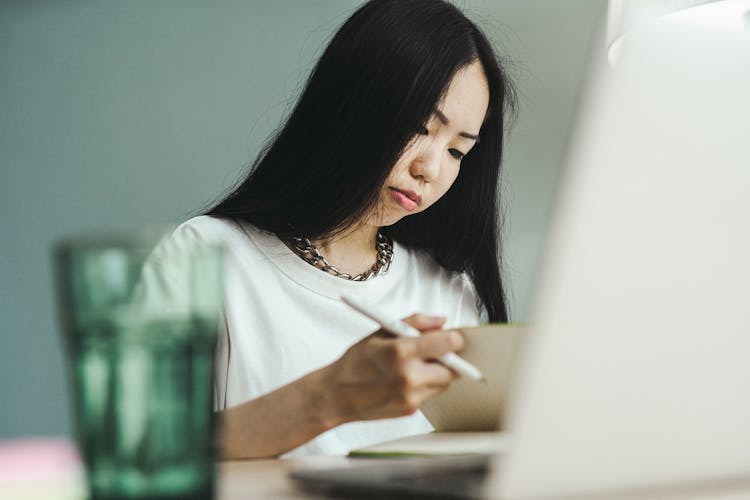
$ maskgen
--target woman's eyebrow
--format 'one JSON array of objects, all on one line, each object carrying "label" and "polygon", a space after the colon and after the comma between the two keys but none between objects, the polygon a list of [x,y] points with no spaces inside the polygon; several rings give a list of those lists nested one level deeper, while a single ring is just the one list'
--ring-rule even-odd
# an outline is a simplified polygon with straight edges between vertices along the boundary
[{"label": "woman's eyebrow", "polygon": [[[437,117],[443,125],[447,125],[450,123],[449,119],[445,116],[443,112],[438,109],[435,109],[434,112]],[[477,135],[462,131],[457,135],[476,141],[478,144],[479,140],[479,136]]]}]

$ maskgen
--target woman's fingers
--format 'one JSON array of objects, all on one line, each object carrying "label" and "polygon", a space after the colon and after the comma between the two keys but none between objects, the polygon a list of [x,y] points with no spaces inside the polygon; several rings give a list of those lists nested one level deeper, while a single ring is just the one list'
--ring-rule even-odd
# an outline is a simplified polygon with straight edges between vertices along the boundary
[{"label": "woman's fingers", "polygon": [[436,359],[447,353],[460,350],[464,345],[464,340],[462,335],[456,330],[439,330],[427,332],[419,338],[413,339],[416,344],[416,355],[422,359]]},{"label": "woman's fingers", "polygon": [[414,314],[402,320],[425,334],[421,339],[417,339],[415,352],[418,357],[425,359],[435,359],[449,352],[453,352],[461,349],[465,343],[463,337],[458,331],[452,330],[441,330],[447,318],[440,316],[430,316],[422,314]]},{"label": "woman's fingers", "polygon": [[428,399],[444,391],[458,375],[435,360],[447,353],[459,350],[463,345],[463,336],[455,330],[441,330],[446,318],[415,314],[405,320],[424,334],[418,337],[395,337],[379,331],[363,339],[352,347],[336,362],[331,366],[331,381],[336,387],[335,393],[340,400],[342,414],[353,420],[380,418],[413,413]]},{"label": "woman's fingers", "polygon": [[381,335],[382,331],[375,335],[370,340],[377,351],[382,362],[387,365],[400,365],[414,359],[423,361],[436,360],[445,354],[460,350],[464,345],[464,338],[457,330],[433,330],[425,332],[419,337],[395,337],[388,335]]},{"label": "woman's fingers", "polygon": [[433,362],[424,362],[417,360],[413,360],[398,375],[390,387],[390,394],[389,403],[392,408],[400,413],[408,414],[420,408],[426,400],[438,394],[447,388],[455,377],[453,372],[441,365]]},{"label": "woman's fingers", "polygon": [[464,344],[463,336],[457,330],[433,330],[417,338],[406,337],[378,336],[372,340],[378,348],[384,360],[391,363],[401,363],[413,358],[424,360],[436,359],[449,352],[460,350]]},{"label": "woman's fingers", "polygon": [[[392,368],[386,370],[394,374],[398,385],[404,390],[410,390],[424,386],[445,387],[457,376],[452,371],[433,359],[446,352],[445,347],[452,342],[435,342],[435,338],[428,342],[424,342],[420,339],[404,338],[400,339],[393,339],[384,346],[384,362]],[[428,345],[427,350],[419,348],[424,345]],[[426,356],[420,353],[426,351]]]},{"label": "woman's fingers", "polygon": [[[436,396],[441,393],[448,387],[455,376],[450,370],[436,363],[425,363],[432,366],[421,375],[415,377],[417,380],[422,379],[422,383],[415,380],[413,387],[401,393],[401,408],[407,413],[412,413],[420,408],[429,399]],[[432,373],[427,373],[427,371],[432,371]]]},{"label": "woman's fingers", "polygon": [[447,319],[443,316],[433,316],[417,313],[401,320],[420,331],[434,330],[442,328]]},{"label": "woman's fingers", "polygon": [[433,361],[422,362],[420,366],[416,367],[412,376],[413,382],[413,387],[424,389],[428,388],[439,392],[446,388],[457,376],[454,372],[443,365]]}]

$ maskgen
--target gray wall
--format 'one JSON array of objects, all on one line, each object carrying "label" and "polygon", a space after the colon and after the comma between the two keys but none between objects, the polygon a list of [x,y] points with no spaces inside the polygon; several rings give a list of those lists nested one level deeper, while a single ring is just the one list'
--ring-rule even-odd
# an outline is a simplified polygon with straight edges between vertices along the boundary
[{"label": "gray wall", "polygon": [[[70,434],[64,365],[55,316],[50,257],[51,244],[63,235],[93,229],[177,222],[193,215],[232,185],[287,110],[326,39],[360,2],[356,0],[239,1],[67,2],[17,0],[0,2],[0,203],[2,242],[0,257],[0,437]],[[521,116],[508,144],[505,185],[507,268],[516,320],[526,319],[536,263],[589,46],[605,0],[496,0],[457,2],[486,29],[510,57],[521,96]]]}]

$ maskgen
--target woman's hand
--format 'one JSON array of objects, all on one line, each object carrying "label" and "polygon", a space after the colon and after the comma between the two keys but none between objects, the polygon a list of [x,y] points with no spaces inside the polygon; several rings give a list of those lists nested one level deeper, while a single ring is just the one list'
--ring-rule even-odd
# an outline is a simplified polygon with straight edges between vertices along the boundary
[{"label": "woman's hand", "polygon": [[264,395],[221,412],[222,428],[222,457],[226,459],[276,456],[307,442],[323,432],[349,421],[396,417],[414,413],[429,398],[444,390],[457,375],[441,364],[432,360],[448,352],[460,349],[463,345],[463,338],[458,332],[451,330],[440,330],[446,319],[414,314],[404,320],[425,334],[418,338],[395,338],[381,331],[375,332],[353,346],[337,361]]},{"label": "woman's hand", "polygon": [[458,350],[463,346],[463,338],[456,330],[439,330],[445,322],[445,318],[415,314],[403,320],[425,334],[418,338],[395,337],[382,331],[375,332],[351,347],[340,359],[323,369],[321,373],[326,395],[342,422],[396,417],[412,414],[418,410],[426,400],[443,391],[458,375],[435,360],[444,354]]}]

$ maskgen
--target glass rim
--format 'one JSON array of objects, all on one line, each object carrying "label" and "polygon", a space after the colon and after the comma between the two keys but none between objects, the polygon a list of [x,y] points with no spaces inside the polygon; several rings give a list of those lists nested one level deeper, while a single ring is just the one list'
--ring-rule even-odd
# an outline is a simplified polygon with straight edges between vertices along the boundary
[{"label": "glass rim", "polygon": [[96,230],[87,230],[69,234],[56,239],[53,243],[53,253],[57,255],[66,254],[74,251],[91,249],[90,250],[113,248],[139,248],[143,249],[154,248],[159,241],[173,232],[178,226],[167,224],[163,225],[153,225]]}]

